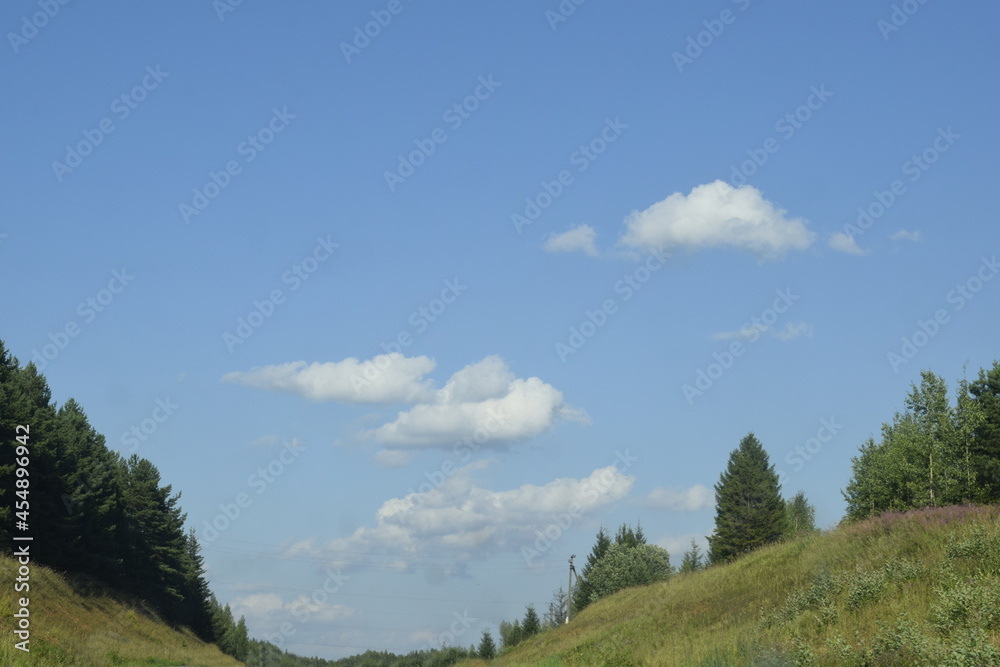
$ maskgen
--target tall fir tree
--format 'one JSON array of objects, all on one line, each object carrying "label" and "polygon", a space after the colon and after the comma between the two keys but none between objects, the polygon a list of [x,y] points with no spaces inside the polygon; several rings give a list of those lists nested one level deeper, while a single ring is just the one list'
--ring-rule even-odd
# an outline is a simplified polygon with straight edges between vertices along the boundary
[{"label": "tall fir tree", "polygon": [[484,628],[482,635],[477,651],[479,658],[486,660],[492,660],[496,655],[497,650],[496,645],[489,630]]},{"label": "tall fir tree", "polygon": [[538,633],[541,629],[541,623],[538,615],[533,605],[529,604],[526,608],[526,612],[521,625],[524,638],[529,638]]},{"label": "tall fir tree", "polygon": [[739,447],[731,453],[726,470],[721,474],[719,483],[715,485],[716,505],[715,531],[708,539],[710,547],[709,558],[712,563],[721,563],[781,538],[785,524],[785,505],[780,493],[780,486],[776,472],[760,442],[751,432],[741,440]]}]

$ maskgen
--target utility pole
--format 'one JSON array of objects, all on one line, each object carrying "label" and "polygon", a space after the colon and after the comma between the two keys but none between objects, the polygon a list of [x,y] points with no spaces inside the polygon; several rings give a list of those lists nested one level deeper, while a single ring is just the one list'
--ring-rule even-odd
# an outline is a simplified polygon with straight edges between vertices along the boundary
[{"label": "utility pole", "polygon": [[576,573],[573,561],[575,557],[575,553],[569,557],[569,575],[567,599],[566,610],[566,623],[568,624],[570,620],[572,601],[572,592],[573,578]]}]

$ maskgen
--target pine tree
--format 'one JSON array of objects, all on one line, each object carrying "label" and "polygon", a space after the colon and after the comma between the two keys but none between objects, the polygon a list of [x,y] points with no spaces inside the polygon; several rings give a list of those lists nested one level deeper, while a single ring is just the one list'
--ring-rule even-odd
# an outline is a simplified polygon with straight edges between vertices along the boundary
[{"label": "pine tree", "polygon": [[754,435],[750,433],[741,440],[739,447],[731,453],[727,468],[721,475],[719,483],[715,485],[716,505],[715,531],[708,539],[710,547],[709,558],[712,563],[725,562],[751,550],[780,539],[785,523],[785,506],[780,494],[780,486],[774,466],[770,464],[768,455]]},{"label": "pine tree", "polygon": [[480,658],[486,660],[492,660],[496,655],[496,646],[489,630],[484,628],[481,640],[477,650],[477,653]]},{"label": "pine tree", "polygon": [[72,558],[78,571],[109,579],[116,585],[122,585],[124,581],[121,576],[125,553],[122,547],[126,522],[123,494],[119,469],[119,456],[106,447],[105,438],[91,427],[81,406],[71,398],[56,413],[56,427],[58,436],[64,443],[67,457],[76,463],[66,478],[66,486],[60,502],[69,522],[72,541],[65,546],[68,556]]},{"label": "pine tree", "polygon": [[177,621],[184,601],[186,549],[187,538],[183,530],[185,516],[178,506],[179,494],[171,496],[171,486],[160,487],[160,471],[148,460],[132,455],[124,464],[124,496],[129,525],[129,539],[130,555],[125,568],[134,577],[138,592],[159,607],[170,621]]}]

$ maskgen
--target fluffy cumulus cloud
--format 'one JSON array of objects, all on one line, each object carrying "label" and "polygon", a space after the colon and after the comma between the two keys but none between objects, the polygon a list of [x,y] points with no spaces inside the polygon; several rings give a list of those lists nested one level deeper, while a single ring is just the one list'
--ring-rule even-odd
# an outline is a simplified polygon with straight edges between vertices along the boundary
[{"label": "fluffy cumulus cloud", "polygon": [[559,478],[540,486],[527,484],[514,489],[495,491],[476,485],[473,474],[492,463],[484,459],[451,471],[451,475],[438,471],[440,484],[425,483],[428,488],[385,501],[376,513],[374,526],[359,528],[350,536],[333,540],[319,549],[313,540],[291,546],[287,554],[329,558],[332,566],[347,568],[355,564],[370,563],[372,555],[389,558],[381,563],[403,570],[426,564],[435,558],[445,559],[454,575],[468,560],[504,552],[523,553],[522,548],[537,548],[538,535],[548,535],[549,542],[556,542],[582,518],[626,496],[636,479],[626,473],[635,459],[626,452],[620,452],[612,463],[582,478]]},{"label": "fluffy cumulus cloud", "polygon": [[595,258],[598,254],[595,244],[596,232],[590,225],[582,224],[561,234],[549,236],[543,247],[547,252],[582,252]]},{"label": "fluffy cumulus cloud", "polygon": [[862,255],[866,252],[860,247],[852,236],[843,232],[837,232],[830,237],[828,241],[828,246],[839,252],[843,252],[849,254]]},{"label": "fluffy cumulus cloud", "polygon": [[400,447],[430,447],[453,444],[467,437],[479,435],[476,442],[497,444],[524,439],[538,434],[559,420],[588,422],[585,414],[567,405],[561,392],[536,377],[526,379],[516,378],[500,357],[490,356],[455,373],[443,388],[436,393],[433,401],[416,405],[412,409],[398,414],[395,420],[370,431],[366,435],[379,443]]},{"label": "fluffy cumulus cloud", "polygon": [[644,504],[652,508],[676,512],[694,512],[714,506],[715,499],[714,491],[702,485],[695,485],[686,489],[678,489],[667,487],[659,487],[652,490],[644,499]]},{"label": "fluffy cumulus cloud", "polygon": [[474,439],[477,444],[496,448],[537,435],[560,421],[590,422],[587,414],[567,403],[560,391],[536,377],[518,378],[500,357],[493,355],[457,371],[439,390],[425,375],[435,368],[435,362],[426,356],[407,358],[398,352],[362,362],[352,358],[339,362],[305,364],[301,362],[256,368],[244,373],[228,373],[222,380],[260,389],[293,393],[310,399],[362,403],[411,403],[412,408],[398,413],[393,420],[363,432],[361,436],[381,444],[388,449],[377,456],[377,463],[386,466],[404,466],[410,459],[398,450],[426,447],[450,447],[460,441]]},{"label": "fluffy cumulus cloud", "polygon": [[803,219],[788,217],[786,212],[764,198],[760,191],[750,186],[735,188],[723,181],[718,180],[712,183],[697,186],[687,195],[677,192],[643,211],[635,211],[627,217],[621,243],[631,247],[680,246],[694,249],[721,246],[726,246],[749,250],[764,258],[776,258],[791,250],[804,250],[814,242],[815,234],[808,229]]},{"label": "fluffy cumulus cloud", "polygon": [[431,381],[422,378],[435,368],[435,361],[425,356],[409,358],[399,353],[390,353],[366,361],[350,358],[337,362],[316,363],[308,364],[303,361],[254,368],[247,372],[232,372],[223,376],[221,380],[263,390],[295,394],[315,401],[335,401],[365,403],[413,403],[433,396]]}]

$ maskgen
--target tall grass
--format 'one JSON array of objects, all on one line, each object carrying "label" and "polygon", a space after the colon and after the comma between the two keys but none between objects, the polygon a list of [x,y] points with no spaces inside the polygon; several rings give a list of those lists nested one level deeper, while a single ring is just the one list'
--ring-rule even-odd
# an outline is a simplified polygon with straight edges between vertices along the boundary
[{"label": "tall grass", "polygon": [[587,608],[570,625],[545,632],[499,657],[494,665],[626,666],[631,665],[946,665],[978,667],[1000,664],[1000,508],[961,506],[888,513],[876,518],[760,549],[733,563],[675,577],[666,582],[620,592]]},{"label": "tall grass", "polygon": [[[138,600],[130,600],[125,594],[109,591],[84,579],[69,579],[39,565],[31,565],[30,592],[14,592],[17,562],[4,554],[0,559],[0,580],[3,586],[0,596],[0,615],[4,620],[3,640],[0,644],[0,666],[99,667],[141,665],[148,667],[164,667],[182,665],[193,667],[231,667],[243,664],[220,652],[216,646],[204,643],[188,630],[176,630],[164,624]],[[28,654],[14,647],[16,640],[11,631],[16,602],[21,597],[29,598],[31,636]]]}]

